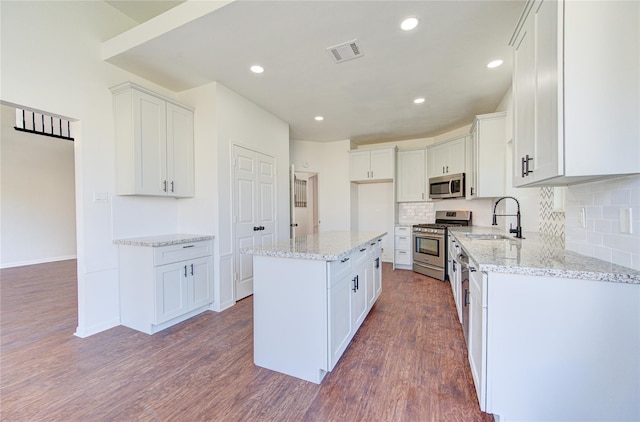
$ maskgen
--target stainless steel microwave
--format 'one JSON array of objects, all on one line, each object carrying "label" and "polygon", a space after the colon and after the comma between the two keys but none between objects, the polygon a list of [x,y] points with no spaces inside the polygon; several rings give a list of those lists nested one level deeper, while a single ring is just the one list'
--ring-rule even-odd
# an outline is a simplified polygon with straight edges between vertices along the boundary
[{"label": "stainless steel microwave", "polygon": [[465,173],[457,173],[459,174],[454,174],[430,178],[429,181],[429,197],[435,199],[456,198],[465,196]]}]

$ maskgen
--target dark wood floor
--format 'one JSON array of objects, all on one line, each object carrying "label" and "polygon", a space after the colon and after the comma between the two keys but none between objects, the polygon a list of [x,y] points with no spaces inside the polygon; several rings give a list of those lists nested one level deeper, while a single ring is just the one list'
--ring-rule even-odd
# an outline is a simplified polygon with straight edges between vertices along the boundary
[{"label": "dark wood floor", "polygon": [[389,264],[383,265],[383,293],[334,370],[318,385],[260,368],[253,364],[252,346],[252,299],[248,298],[222,313],[208,312],[150,337],[122,326],[82,339],[72,336],[77,324],[75,260],[0,270],[1,318],[0,419],[6,421],[410,421],[491,421],[491,415],[480,412],[475,395],[461,329],[456,317],[449,285],[409,271],[393,270]]}]

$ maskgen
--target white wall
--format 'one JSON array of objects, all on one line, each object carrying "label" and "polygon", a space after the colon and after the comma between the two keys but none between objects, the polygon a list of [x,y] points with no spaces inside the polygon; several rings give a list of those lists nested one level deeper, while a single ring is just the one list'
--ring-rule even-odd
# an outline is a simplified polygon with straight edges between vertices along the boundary
[{"label": "white wall", "polygon": [[349,160],[348,151],[350,147],[350,140],[345,140],[327,143],[303,141],[290,141],[290,147],[291,155],[290,159],[296,170],[317,173],[318,179],[319,232],[339,230],[350,230],[351,203],[350,205],[351,189],[349,178]]},{"label": "white wall", "polygon": [[114,190],[115,177],[112,98],[108,87],[134,77],[100,60],[101,42],[133,26],[134,22],[103,2],[74,2],[53,1],[49,2],[1,2],[0,33],[2,48],[0,101],[63,116],[79,122],[73,126],[75,156],[78,275],[78,322],[77,335],[84,336],[119,324],[118,278],[117,273],[117,249],[113,246],[112,203],[97,203],[92,200],[94,192],[111,194]]},{"label": "white wall", "polygon": [[383,231],[387,232],[387,236],[383,237],[382,244],[383,249],[382,258],[384,262],[393,262],[394,240],[394,188],[391,182],[385,183],[377,183],[357,184],[357,197],[358,201],[357,226],[354,230],[361,231]]},{"label": "white wall", "polygon": [[71,141],[22,132],[15,130],[15,108],[3,105],[1,109],[2,119],[0,141],[1,171],[0,226],[2,231],[0,253],[0,264],[2,268],[76,258],[76,248],[74,145]]}]

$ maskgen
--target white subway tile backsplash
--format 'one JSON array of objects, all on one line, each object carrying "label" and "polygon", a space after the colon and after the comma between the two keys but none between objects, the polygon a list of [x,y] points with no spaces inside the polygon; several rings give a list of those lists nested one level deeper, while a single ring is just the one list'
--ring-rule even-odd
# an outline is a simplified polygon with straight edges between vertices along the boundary
[{"label": "white subway tile backsplash", "polygon": [[608,234],[612,233],[612,221],[603,219],[601,220],[594,220],[594,231],[600,233],[608,233]]},{"label": "white subway tile backsplash", "polygon": [[632,257],[630,252],[626,252],[617,250],[613,250],[612,253],[612,261],[614,264],[621,265],[627,267],[631,267],[632,263]]},{"label": "white subway tile backsplash", "polygon": [[616,205],[630,205],[630,189],[624,189],[622,190],[618,190],[611,192],[611,204]]},{"label": "white subway tile backsplash", "polygon": [[[569,186],[566,193],[565,209],[566,215],[566,248],[572,251],[640,270],[640,175],[635,175],[591,183]],[[620,209],[632,208],[632,234],[620,233]],[[586,228],[578,227],[577,213],[581,207],[586,207]]]}]

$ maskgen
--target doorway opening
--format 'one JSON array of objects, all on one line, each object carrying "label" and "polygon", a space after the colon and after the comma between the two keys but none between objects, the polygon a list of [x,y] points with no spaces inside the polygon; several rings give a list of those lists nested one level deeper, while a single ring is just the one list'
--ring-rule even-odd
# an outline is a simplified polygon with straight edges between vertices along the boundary
[{"label": "doorway opening", "polygon": [[[2,122],[1,137],[1,187],[0,214],[2,218],[2,237],[1,244],[2,256],[0,264],[2,268],[17,267],[77,258],[76,231],[75,143],[69,138],[75,124],[54,115],[3,103],[1,107]],[[34,127],[21,126],[28,116]],[[57,132],[60,123],[65,122],[62,133]],[[46,136],[37,132],[42,129]],[[50,124],[55,120],[55,125]]]},{"label": "doorway opening", "polygon": [[318,233],[319,227],[318,198],[318,174],[316,173],[294,171],[292,165],[291,192],[291,238],[303,236]]}]

